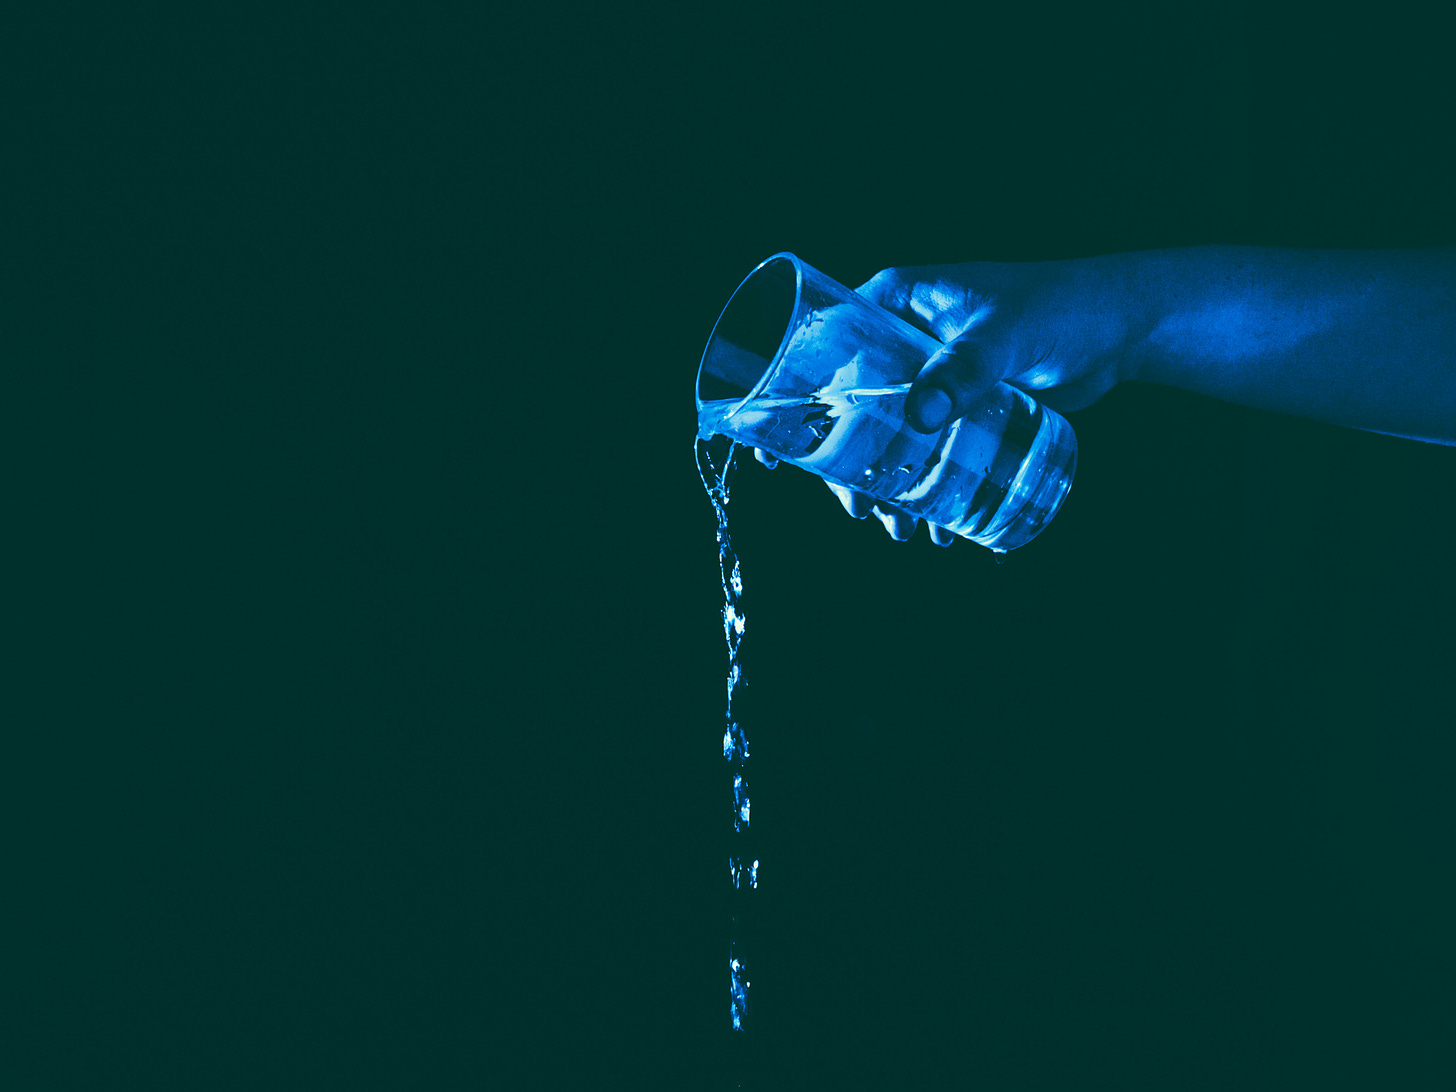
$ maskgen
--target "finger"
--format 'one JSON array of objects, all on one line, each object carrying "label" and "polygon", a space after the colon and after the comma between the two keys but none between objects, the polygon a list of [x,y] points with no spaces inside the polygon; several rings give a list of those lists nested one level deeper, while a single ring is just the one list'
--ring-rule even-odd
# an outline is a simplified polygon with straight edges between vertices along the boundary
[{"label": "finger", "polygon": [[865,494],[855,491],[849,491],[849,512],[855,519],[864,519],[870,514],[873,508],[873,501]]},{"label": "finger", "polygon": [[923,433],[934,432],[967,413],[993,385],[1004,377],[1003,355],[984,329],[978,327],[975,331],[954,340],[932,355],[915,379],[906,399],[906,417],[912,427]]},{"label": "finger", "polygon": [[826,481],[827,486],[840,502],[850,516],[856,519],[865,519],[871,511],[871,502],[865,495],[841,486]]},{"label": "finger", "polygon": [[918,517],[912,516],[897,509],[876,505],[872,509],[884,526],[887,532],[897,541],[907,541],[913,534],[919,522]]},{"label": "finger", "polygon": [[966,265],[889,268],[879,272],[854,291],[941,341],[949,341],[966,330],[982,316],[984,299],[968,287],[978,281],[971,263]]},{"label": "finger", "polygon": [[766,450],[759,448],[754,448],[754,455],[756,460],[769,469],[775,469],[780,461]]},{"label": "finger", "polygon": [[1086,408],[1096,402],[1117,384],[1117,377],[1113,372],[1104,369],[1082,379],[1046,389],[1023,387],[1032,397],[1057,413],[1065,414]]},{"label": "finger", "polygon": [[950,547],[958,536],[953,532],[941,526],[933,524],[928,524],[928,529],[932,542],[938,546]]},{"label": "finger", "polygon": [[966,273],[972,266],[891,268],[880,271],[855,291],[944,341],[948,344],[936,352],[921,370],[906,398],[906,417],[912,427],[923,433],[933,433],[966,413],[1003,374],[984,352],[985,326],[992,318],[995,309],[965,286],[976,279]]},{"label": "finger", "polygon": [[903,316],[909,313],[908,303],[912,279],[906,276],[906,271],[888,267],[878,272],[867,281],[855,288],[855,292],[881,307]]}]

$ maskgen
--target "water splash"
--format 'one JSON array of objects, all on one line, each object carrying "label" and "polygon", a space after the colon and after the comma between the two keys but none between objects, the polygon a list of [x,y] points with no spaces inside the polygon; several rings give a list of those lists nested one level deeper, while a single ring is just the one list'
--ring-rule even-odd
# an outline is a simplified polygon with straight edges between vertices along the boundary
[{"label": "water splash", "polygon": [[746,618],[743,608],[743,581],[740,565],[729,535],[727,512],[729,489],[740,445],[720,435],[697,439],[695,453],[699,473],[716,514],[720,574],[724,595],[723,630],[729,656],[726,690],[725,730],[722,739],[723,756],[732,774],[733,835],[729,860],[732,906],[729,957],[732,1030],[742,1032],[749,1025],[748,981],[741,949],[747,893],[757,889],[759,861],[756,857],[746,866],[751,809],[744,772],[750,755],[747,736],[734,710],[744,684],[740,658]]},{"label": "water splash", "polygon": [[733,786],[734,792],[734,826],[735,832],[742,832],[748,828],[750,819],[750,801],[741,775],[735,774]]},{"label": "water splash", "polygon": [[730,945],[730,965],[731,983],[730,988],[732,997],[731,1010],[732,1028],[736,1031],[742,1031],[747,1014],[747,990],[750,984],[746,978],[746,968],[733,952],[734,945]]}]

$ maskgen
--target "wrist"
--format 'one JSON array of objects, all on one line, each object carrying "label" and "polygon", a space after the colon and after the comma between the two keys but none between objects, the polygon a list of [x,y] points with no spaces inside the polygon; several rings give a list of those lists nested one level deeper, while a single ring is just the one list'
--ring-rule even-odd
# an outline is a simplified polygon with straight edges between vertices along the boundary
[{"label": "wrist", "polygon": [[1102,328],[1105,344],[1114,356],[1117,382],[1136,381],[1166,384],[1169,361],[1165,353],[1160,353],[1153,334],[1168,311],[1166,293],[1173,251],[1142,251],[1110,254],[1065,263],[1075,269],[1078,297],[1091,307],[1087,319]]},{"label": "wrist", "polygon": [[1122,287],[1127,303],[1128,337],[1122,378],[1153,384],[1185,388],[1197,355],[1190,346],[1205,339],[1212,281],[1229,277],[1226,247],[1204,246],[1135,252],[1120,255]]}]

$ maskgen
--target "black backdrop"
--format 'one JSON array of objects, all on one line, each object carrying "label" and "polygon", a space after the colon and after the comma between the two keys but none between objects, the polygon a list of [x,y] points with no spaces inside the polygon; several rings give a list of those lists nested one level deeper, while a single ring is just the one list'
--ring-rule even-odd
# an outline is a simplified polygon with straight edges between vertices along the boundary
[{"label": "black backdrop", "polygon": [[1449,502],[1453,452],[1129,384],[1072,418],[1082,449],[1077,485],[1054,525],[1000,568],[978,547],[894,543],[799,471],[743,467],[731,511],[747,585],[746,657],[761,884],[752,944],[753,1051],[735,1056],[727,1032],[726,780],[719,751],[724,664],[711,514],[691,460],[693,369],[719,308],[754,263],[787,248],[849,285],[890,264],[1061,257],[1218,241],[1322,247],[1426,246],[1456,241],[1446,152],[1452,81],[1439,27],[1386,10],[1360,19],[1210,4],[993,13],[973,4],[870,12],[786,4],[764,13],[673,5],[509,15],[365,10],[73,18],[15,35],[28,63],[10,70],[22,133],[11,300],[16,324],[15,603],[10,930],[5,1067],[15,1087],[570,1087],[593,1076],[626,1086],[1106,1088],[1449,1087],[1456,976],[1452,871]]}]

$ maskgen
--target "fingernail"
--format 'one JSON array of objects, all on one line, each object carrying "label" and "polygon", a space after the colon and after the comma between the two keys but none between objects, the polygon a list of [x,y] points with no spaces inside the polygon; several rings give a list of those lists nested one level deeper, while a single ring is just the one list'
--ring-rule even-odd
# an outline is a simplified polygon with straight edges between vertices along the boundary
[{"label": "fingernail", "polygon": [[931,387],[919,390],[907,408],[910,422],[923,432],[935,431],[943,426],[952,409],[952,400],[945,391],[937,387]]},{"label": "fingernail", "polygon": [[848,515],[855,519],[864,519],[868,513],[863,511],[856,514],[855,507],[856,494],[845,487],[826,482],[830,490],[839,501]]}]

